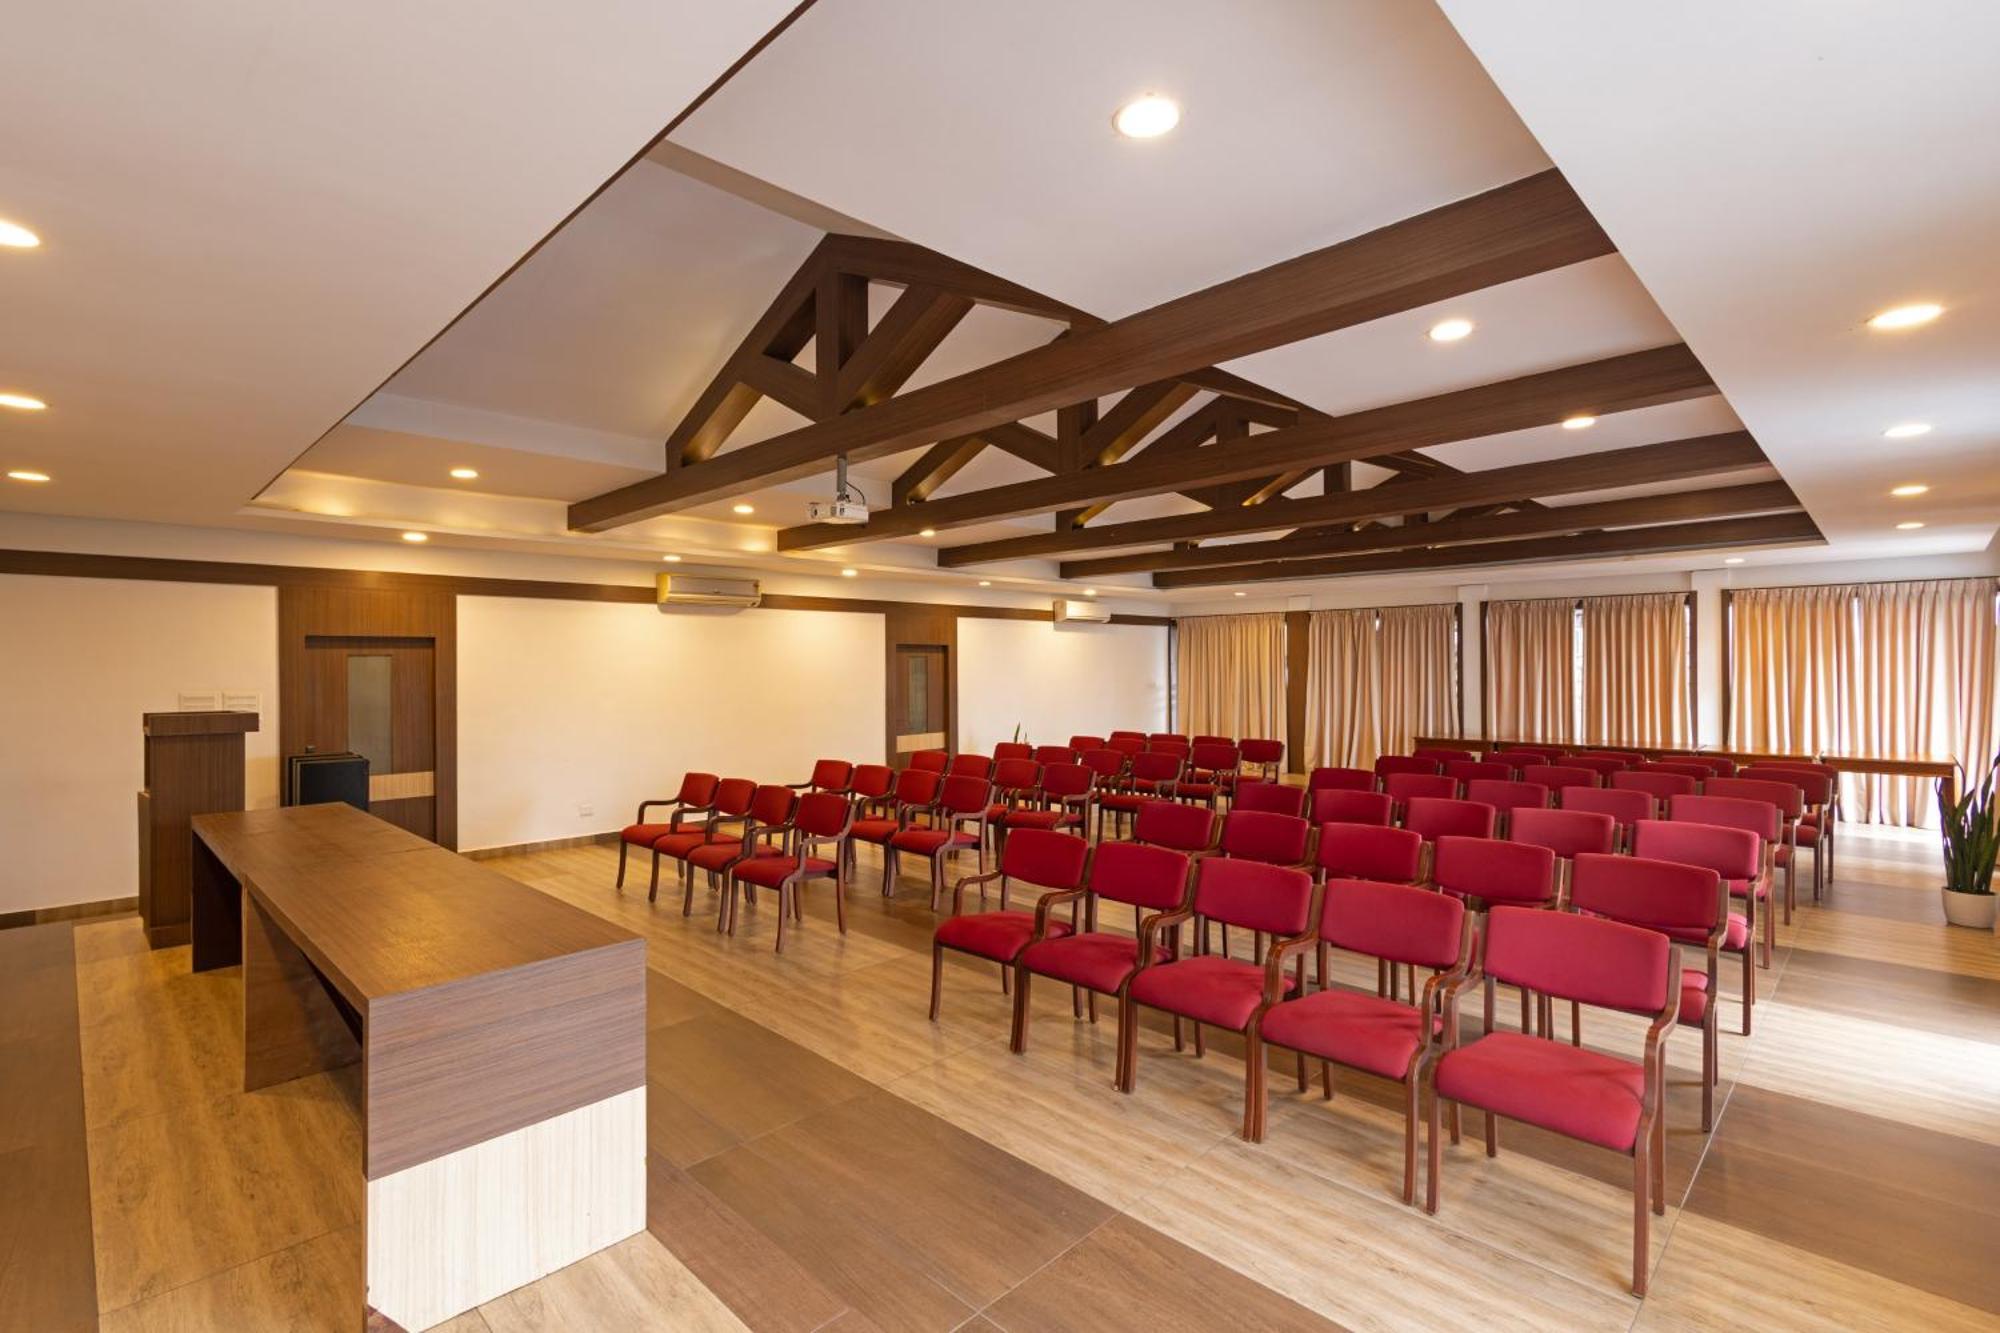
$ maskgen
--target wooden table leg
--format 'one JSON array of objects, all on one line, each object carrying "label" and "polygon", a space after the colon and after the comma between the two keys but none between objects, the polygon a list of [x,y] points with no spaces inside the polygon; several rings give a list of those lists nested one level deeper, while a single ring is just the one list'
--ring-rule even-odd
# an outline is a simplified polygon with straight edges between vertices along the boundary
[{"label": "wooden table leg", "polygon": [[244,1087],[247,1092],[349,1064],[360,1059],[361,1045],[344,1012],[303,953],[251,895],[244,895],[242,942],[244,965]]}]

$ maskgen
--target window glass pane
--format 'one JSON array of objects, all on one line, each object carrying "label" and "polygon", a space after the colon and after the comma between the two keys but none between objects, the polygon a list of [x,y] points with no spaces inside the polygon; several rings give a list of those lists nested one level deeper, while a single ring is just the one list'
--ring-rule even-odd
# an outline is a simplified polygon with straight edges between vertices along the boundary
[{"label": "window glass pane", "polygon": [[386,655],[350,654],[347,659],[347,727],[348,749],[369,759],[371,775],[393,772],[391,737],[391,658]]},{"label": "window glass pane", "polygon": [[908,733],[925,732],[934,729],[929,725],[930,709],[930,657],[924,654],[911,654],[905,658],[907,675],[905,696],[906,708],[903,730]]}]

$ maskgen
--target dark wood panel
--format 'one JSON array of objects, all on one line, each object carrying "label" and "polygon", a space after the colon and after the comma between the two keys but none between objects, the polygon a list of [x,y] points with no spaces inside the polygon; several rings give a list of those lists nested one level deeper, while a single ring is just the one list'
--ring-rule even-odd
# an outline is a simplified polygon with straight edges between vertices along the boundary
[{"label": "dark wood panel", "polygon": [[244,1041],[244,1089],[253,1091],[304,1076],[349,1065],[362,1058],[358,1033],[350,1028],[347,1017],[307,958],[252,896],[242,903]]},{"label": "dark wood panel", "polygon": [[207,711],[182,713],[156,713],[143,715],[144,788],[138,795],[140,849],[138,898],[149,944],[157,948],[185,943],[189,938],[192,850],[189,821],[196,814],[243,809],[245,788],[244,733],[259,729],[257,713]]},{"label": "dark wood panel", "polygon": [[1287,636],[1286,705],[1286,768],[1290,773],[1305,773],[1304,756],[1308,706],[1307,684],[1310,654],[1310,611],[1299,610],[1285,612]]}]

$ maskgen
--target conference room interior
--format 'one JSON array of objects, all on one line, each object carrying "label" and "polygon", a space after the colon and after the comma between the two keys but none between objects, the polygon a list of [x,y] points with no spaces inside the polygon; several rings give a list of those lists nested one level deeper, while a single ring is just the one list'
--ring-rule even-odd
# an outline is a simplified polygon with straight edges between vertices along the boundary
[{"label": "conference room interior", "polygon": [[1609,6],[1581,0],[735,1],[729,4],[121,6],[86,0],[19,15],[0,58],[0,847],[0,1331],[524,1330],[1985,1329],[2000,1326],[2000,955],[1991,882],[2000,833],[2000,286],[1995,13],[1967,3]]}]

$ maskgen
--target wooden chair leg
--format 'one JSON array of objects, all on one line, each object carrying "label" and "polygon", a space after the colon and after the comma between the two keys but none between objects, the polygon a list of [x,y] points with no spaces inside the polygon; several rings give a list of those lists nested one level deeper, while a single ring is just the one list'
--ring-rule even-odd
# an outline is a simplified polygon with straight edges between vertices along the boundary
[{"label": "wooden chair leg", "polygon": [[1205,1054],[1205,1045],[1203,1025],[1199,1020],[1191,1020],[1193,1033],[1193,1045],[1196,1058],[1203,1058]]},{"label": "wooden chair leg", "polygon": [[1309,1074],[1307,1057],[1303,1051],[1298,1051],[1296,1055],[1296,1074],[1297,1090],[1302,1094],[1309,1090]]},{"label": "wooden chair leg", "polygon": [[799,895],[799,883],[781,883],[777,891],[778,903],[775,952],[782,953],[786,936],[788,920],[797,910]]},{"label": "wooden chair leg", "polygon": [[1118,1041],[1119,1057],[1115,1084],[1121,1093],[1130,1094],[1134,1089],[1136,1081],[1136,1048],[1137,1026],[1136,1007],[1127,995],[1120,994]]},{"label": "wooden chair leg", "polygon": [[1635,1145],[1633,1198],[1634,1202],[1632,1288],[1634,1294],[1642,1297],[1646,1294],[1649,1245],[1649,1225],[1651,1213],[1648,1203],[1650,1177],[1649,1146],[1645,1136]]},{"label": "wooden chair leg", "polygon": [[1085,990],[1085,1002],[1088,1021],[1093,1024],[1098,1023],[1098,994],[1093,990]]},{"label": "wooden chair leg", "polygon": [[1742,953],[1743,963],[1743,985],[1741,1035],[1748,1037],[1752,1030],[1752,1014],[1755,998],[1755,969],[1753,961],[1753,944],[1746,940]]},{"label": "wooden chair leg", "polygon": [[1497,1157],[1498,1143],[1498,1120],[1494,1113],[1488,1111],[1484,1113],[1486,1154],[1489,1158]]},{"label": "wooden chair leg", "polygon": [[847,925],[845,913],[845,896],[846,874],[837,861],[834,882],[836,901],[836,913],[839,934],[847,934]]},{"label": "wooden chair leg", "polygon": [[648,903],[653,902],[657,900],[660,855],[656,849],[652,854],[651,873],[648,894]]},{"label": "wooden chair leg", "polygon": [[942,947],[934,944],[933,949],[931,994],[929,1012],[929,1017],[932,1022],[938,1021],[941,1002]]},{"label": "wooden chair leg", "polygon": [[1331,1062],[1326,1060],[1320,1060],[1320,1069],[1323,1100],[1332,1100],[1334,1096],[1335,1085]]},{"label": "wooden chair leg", "polygon": [[1264,1053],[1261,1039],[1253,1024],[1244,1034],[1245,1082],[1245,1098],[1243,1136],[1246,1141],[1254,1143],[1263,1141],[1262,1112],[1266,1098]]},{"label": "wooden chair leg", "polygon": [[1702,1114],[1702,1127],[1705,1133],[1713,1130],[1713,1103],[1718,1075],[1718,1032],[1717,1011],[1720,997],[1711,994],[1703,1027]]},{"label": "wooden chair leg", "polygon": [[1425,1211],[1430,1214],[1438,1212],[1441,1174],[1440,1105],[1442,1100],[1433,1092],[1428,1108],[1426,1146],[1426,1184]]},{"label": "wooden chair leg", "polygon": [[1405,1131],[1403,1201],[1407,1205],[1414,1203],[1416,1176],[1416,1143],[1418,1131],[1419,1105],[1419,1080],[1413,1075],[1405,1078]]},{"label": "wooden chair leg", "polygon": [[1013,995],[1012,1026],[1010,1037],[1010,1049],[1013,1053],[1022,1054],[1026,1048],[1029,1011],[1030,974],[1024,969],[1017,969],[1018,973]]},{"label": "wooden chair leg", "polygon": [[619,853],[615,889],[621,892],[625,878],[627,865],[627,855],[630,845],[621,838],[619,845]]}]

